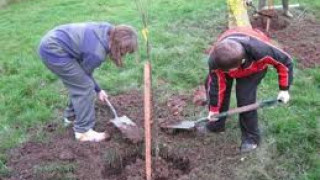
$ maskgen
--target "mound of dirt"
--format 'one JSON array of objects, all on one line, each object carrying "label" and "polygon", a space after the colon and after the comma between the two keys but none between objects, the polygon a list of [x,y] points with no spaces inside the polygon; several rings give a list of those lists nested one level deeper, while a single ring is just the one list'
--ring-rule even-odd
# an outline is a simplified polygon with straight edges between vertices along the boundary
[{"label": "mound of dirt", "polygon": [[[108,122],[114,118],[106,105],[96,104],[96,131],[107,131],[111,136],[110,141],[98,143],[81,143],[74,141],[72,128],[61,130],[61,125],[54,123],[48,124],[42,129],[50,136],[46,142],[38,142],[32,141],[24,143],[21,147],[10,150],[7,166],[12,169],[11,176],[6,179],[19,179],[74,179],[87,180],[91,179],[98,180],[102,179],[111,180],[139,180],[145,178],[144,165],[144,149],[143,144],[132,144],[122,137],[119,131]],[[153,170],[153,179],[162,180],[208,179],[223,179],[228,180],[237,179],[235,169],[241,163],[237,145],[236,138],[229,138],[235,134],[230,132],[230,128],[223,134],[211,134],[204,136],[200,136],[193,133],[180,133],[173,136],[167,134],[154,127]],[[310,17],[305,16],[289,20],[279,14],[277,17],[272,19],[269,35],[275,38],[284,45],[285,50],[298,57],[299,63],[304,67],[313,67],[320,63],[320,32],[319,23]],[[192,106],[192,97],[180,95],[173,95],[163,102],[154,101],[154,124],[169,123],[192,118],[200,114],[201,110]],[[127,93],[109,98],[120,116],[125,115],[135,122],[139,127],[143,128],[143,100],[142,93],[138,91],[131,91]],[[253,26],[264,31],[265,19],[252,19]],[[163,97],[157,92],[157,97]],[[30,134],[34,130],[30,129]]]},{"label": "mound of dirt", "polygon": [[[75,141],[73,137],[73,131],[71,127],[65,130],[58,124],[49,124],[42,128],[49,136],[48,141],[44,142],[29,142],[25,143],[20,147],[10,151],[7,166],[13,170],[9,179],[80,179],[86,180],[91,179],[98,180],[102,179],[111,180],[141,180],[145,178],[144,165],[144,148],[143,144],[133,144],[123,139],[118,130],[112,126],[109,122],[113,117],[107,106],[101,104],[97,104],[96,109],[97,122],[96,129],[100,131],[106,131],[112,136],[109,141],[98,143],[80,143]],[[190,133],[181,133],[175,136],[169,135],[158,130],[158,134],[154,137],[153,162],[153,179],[162,180],[177,180],[190,179],[189,176],[200,177],[212,173],[217,177],[222,177],[222,179],[234,179],[235,175],[233,170],[240,158],[238,152],[236,142],[229,138],[225,138],[225,135],[213,134],[205,137]],[[184,96],[177,96],[173,95],[165,102],[155,104],[154,119],[161,123],[178,121],[187,117],[191,117],[198,112],[188,110],[192,100],[192,97]],[[139,127],[143,127],[143,102],[142,93],[138,91],[129,91],[131,92],[110,98],[120,116],[125,114],[136,123]],[[215,171],[207,170],[214,167]],[[177,108],[180,113],[175,113]],[[183,113],[180,112],[183,107]]]},{"label": "mound of dirt", "polygon": [[253,17],[252,15],[251,19],[251,23],[253,27],[258,28],[263,31],[265,31],[267,24],[268,18],[270,21],[270,31],[277,31],[282,30],[286,28],[290,25],[290,20],[282,16],[278,13],[275,11],[264,11],[263,15],[264,14],[267,14],[271,16],[269,17],[260,15],[260,16]]},{"label": "mound of dirt", "polygon": [[265,32],[267,21],[267,17],[260,16],[251,18],[251,23],[254,28],[258,28],[266,33],[271,37],[274,38],[283,45],[283,49],[292,55],[298,58],[299,67],[306,68],[304,67],[310,68],[314,67],[319,66],[320,62],[320,22],[313,17],[305,14],[301,11],[294,11],[294,18],[290,19],[283,16],[281,11],[277,11],[277,15],[271,18],[270,30],[269,32]]}]

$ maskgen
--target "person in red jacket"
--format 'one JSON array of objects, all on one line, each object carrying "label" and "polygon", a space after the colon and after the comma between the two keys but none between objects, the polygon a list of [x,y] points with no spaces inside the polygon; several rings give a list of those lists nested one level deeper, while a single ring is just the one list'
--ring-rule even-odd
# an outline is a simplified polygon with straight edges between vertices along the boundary
[{"label": "person in red jacket", "polygon": [[[208,114],[209,123],[205,126],[204,130],[214,132],[221,132],[225,130],[225,122],[226,118],[214,119],[213,115],[229,110],[230,97],[233,81],[236,80],[236,90],[237,106],[239,107],[251,104],[256,102],[257,88],[267,71],[269,64],[277,70],[279,83],[279,87],[280,91],[278,95],[278,100],[287,103],[289,100],[289,88],[292,82],[293,76],[293,67],[292,58],[285,52],[271,43],[269,38],[260,31],[247,28],[238,28],[229,30],[222,34],[218,40],[211,49],[208,63],[209,67],[209,73],[205,84],[207,95],[209,99],[209,116]],[[248,152],[257,148],[260,142],[260,135],[258,125],[258,120],[257,111],[255,110],[239,114],[239,118],[242,135],[242,143],[240,148],[241,152]]]}]

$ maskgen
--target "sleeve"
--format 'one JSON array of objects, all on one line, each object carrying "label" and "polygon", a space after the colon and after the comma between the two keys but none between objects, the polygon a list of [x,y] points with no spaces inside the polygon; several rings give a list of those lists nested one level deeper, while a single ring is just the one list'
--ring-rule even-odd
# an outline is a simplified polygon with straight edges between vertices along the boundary
[{"label": "sleeve", "polygon": [[206,80],[206,84],[205,85],[207,93],[207,95],[209,98],[209,111],[214,112],[219,112],[220,107],[221,107],[226,89],[226,82],[224,73],[219,70],[211,70]]},{"label": "sleeve", "polygon": [[92,75],[95,69],[99,67],[105,59],[106,57],[106,53],[105,48],[104,48],[92,27],[88,27],[85,29],[82,42],[80,44],[80,51],[82,52],[81,57],[81,65],[84,70],[89,77],[91,78],[95,85],[95,91],[100,93],[101,89],[95,80]]},{"label": "sleeve", "polygon": [[281,49],[277,47],[270,43],[265,42],[258,40],[251,40],[250,43],[251,48],[249,48],[250,53],[259,61],[263,61],[264,63],[272,65],[277,71],[278,75],[279,89],[282,90],[289,90],[291,83],[292,85],[293,77],[293,64],[292,59],[289,54],[288,54]]},{"label": "sleeve", "polygon": [[94,83],[94,88],[97,93],[99,93],[101,90],[100,86],[98,84],[95,79],[94,79],[92,75],[90,75],[90,77]]},{"label": "sleeve", "polygon": [[94,83],[95,87],[95,90],[97,93],[101,91],[101,89],[99,85],[98,84],[95,79],[94,80],[92,73],[93,75],[94,69],[95,69],[100,66],[103,60],[102,60],[97,56],[93,54],[89,53],[84,53],[83,58],[81,65],[84,70],[89,77],[91,78]]},{"label": "sleeve", "polygon": [[272,54],[269,58],[267,55],[267,60],[269,64],[273,65],[276,69],[278,74],[279,88],[281,90],[289,90],[291,83],[292,85],[293,75],[293,67],[292,58],[286,53],[279,49],[275,47],[270,46],[270,47],[272,51]]}]

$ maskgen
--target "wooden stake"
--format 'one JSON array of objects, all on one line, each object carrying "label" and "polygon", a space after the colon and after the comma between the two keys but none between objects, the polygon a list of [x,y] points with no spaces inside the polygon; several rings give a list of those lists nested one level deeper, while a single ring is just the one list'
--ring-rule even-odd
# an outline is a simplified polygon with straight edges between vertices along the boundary
[{"label": "wooden stake", "polygon": [[[269,32],[270,27],[271,23],[271,18],[268,17],[267,20],[266,28],[266,32]],[[268,9],[269,11],[273,10],[273,0],[268,0]]]},{"label": "wooden stake", "polygon": [[266,31],[267,32],[269,32],[271,22],[271,18],[267,17]]},{"label": "wooden stake", "polygon": [[151,66],[150,62],[147,62],[144,67],[144,115],[145,123],[144,121],[145,133],[145,153],[146,173],[146,180],[151,180],[152,167],[151,162],[152,164],[151,153],[151,121],[152,115],[151,117],[152,111],[151,107],[152,109],[151,89]]}]

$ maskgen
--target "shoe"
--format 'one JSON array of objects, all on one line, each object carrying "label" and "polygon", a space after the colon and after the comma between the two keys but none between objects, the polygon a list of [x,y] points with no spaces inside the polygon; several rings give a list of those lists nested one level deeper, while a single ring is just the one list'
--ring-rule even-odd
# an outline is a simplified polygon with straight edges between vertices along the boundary
[{"label": "shoe", "polygon": [[218,133],[225,132],[225,121],[221,120],[216,121],[208,122],[206,126],[207,128],[210,132]]},{"label": "shoe", "polygon": [[242,153],[246,153],[250,152],[254,150],[258,147],[258,144],[253,142],[250,140],[247,140],[243,141],[240,148],[240,152]]},{"label": "shoe", "polygon": [[199,134],[204,135],[210,133],[220,133],[225,132],[225,123],[221,121],[216,121],[214,122],[209,122],[205,125],[201,125],[196,127],[196,130]]},{"label": "shoe", "polygon": [[284,17],[285,16],[289,18],[293,18],[293,14],[289,11],[284,11],[283,15],[284,13]]},{"label": "shoe", "polygon": [[75,139],[82,142],[100,142],[106,139],[107,139],[108,135],[105,133],[104,132],[102,133],[97,132],[91,129],[84,133],[81,133],[75,132]]},{"label": "shoe", "polygon": [[63,123],[65,127],[69,127],[69,126],[73,125],[73,124],[75,120],[75,116],[70,116],[72,117],[63,117]]}]

